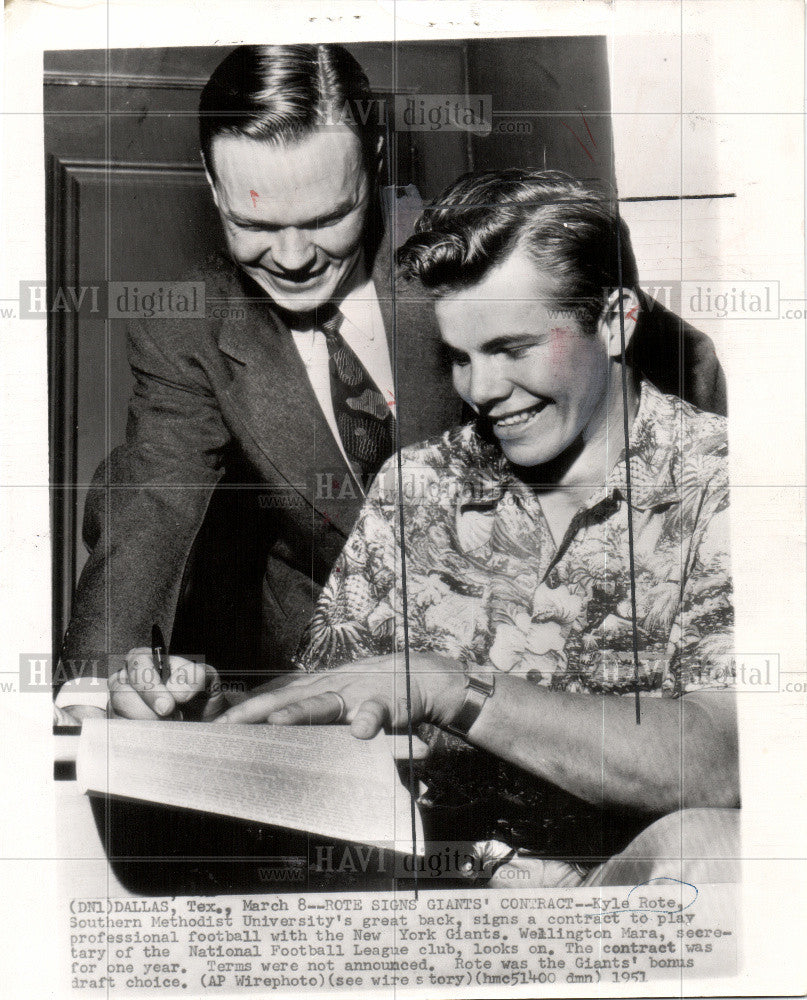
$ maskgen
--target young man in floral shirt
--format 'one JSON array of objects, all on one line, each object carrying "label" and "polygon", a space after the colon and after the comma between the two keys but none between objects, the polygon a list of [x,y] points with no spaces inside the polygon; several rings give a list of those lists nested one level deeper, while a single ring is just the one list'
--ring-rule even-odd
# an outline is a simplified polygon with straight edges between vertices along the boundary
[{"label": "young man in floral shirt", "polygon": [[443,809],[460,825],[451,835],[476,840],[493,868],[507,858],[491,885],[518,864],[533,885],[637,883],[660,873],[652,858],[677,858],[662,865],[664,875],[718,881],[733,878],[739,799],[735,707],[732,689],[732,609],[728,551],[728,489],[725,420],[658,391],[631,363],[630,342],[640,307],[635,259],[615,205],[596,190],[562,175],[512,170],[460,178],[425,216],[399,256],[404,270],[434,291],[441,336],[452,360],[454,388],[478,415],[476,422],[404,451],[384,466],[321,598],[297,658],[306,675],[229,710],[225,721],[348,722],[357,738],[370,738],[382,728],[419,724],[431,750],[423,771],[436,817]]}]

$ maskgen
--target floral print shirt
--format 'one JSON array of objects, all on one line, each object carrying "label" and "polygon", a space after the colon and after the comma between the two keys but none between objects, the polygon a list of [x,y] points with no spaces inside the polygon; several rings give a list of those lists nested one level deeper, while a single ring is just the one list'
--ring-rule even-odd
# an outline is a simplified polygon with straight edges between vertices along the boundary
[{"label": "floral print shirt", "polygon": [[[623,447],[615,464],[578,510],[559,545],[555,543],[542,510],[539,493],[517,477],[496,444],[483,439],[473,423],[402,451],[402,507],[394,456],[381,469],[355,527],[323,591],[296,658],[302,670],[326,669],[365,656],[404,650],[404,595],[410,650],[435,652],[518,675],[554,690],[623,696],[635,692],[625,456]],[[728,480],[725,418],[702,412],[644,381],[629,438],[639,689],[647,696],[677,697],[691,691],[731,685],[733,612],[728,551]],[[457,804],[494,800],[484,834],[567,857],[612,850],[596,835],[583,852],[570,847],[568,821],[553,839],[546,809],[563,812],[580,829],[591,823],[590,806],[431,727],[424,727],[433,749],[425,776],[440,803]],[[406,543],[405,596],[399,546],[402,520]],[[502,820],[502,799],[511,818]]]}]

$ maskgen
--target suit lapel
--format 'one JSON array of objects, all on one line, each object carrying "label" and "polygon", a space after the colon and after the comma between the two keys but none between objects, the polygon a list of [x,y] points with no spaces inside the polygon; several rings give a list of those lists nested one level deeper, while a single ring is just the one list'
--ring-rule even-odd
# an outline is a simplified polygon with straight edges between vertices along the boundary
[{"label": "suit lapel", "polygon": [[441,343],[432,300],[420,283],[395,279],[394,256],[386,235],[380,247],[373,273],[397,385],[396,409],[402,447],[439,434],[452,424],[461,421],[461,401],[450,386],[450,370]]},{"label": "suit lapel", "polygon": [[[327,523],[332,523],[333,505],[328,496],[330,489],[318,489],[319,476],[326,475],[341,483],[350,473],[312,389],[304,366],[290,332],[273,310],[268,299],[246,302],[246,317],[223,325],[219,340],[221,350],[239,363],[234,369],[234,378],[227,391],[233,418],[239,422],[274,472],[316,509]],[[343,508],[339,521],[344,525],[346,512]]]},{"label": "suit lapel", "polygon": [[[343,489],[343,484],[352,482],[350,471],[318,403],[291,334],[272,307],[271,300],[252,282],[236,271],[228,288],[219,290],[218,294],[244,303],[244,318],[223,320],[219,335],[219,349],[237,362],[227,394],[231,419],[238,422],[260,453],[266,465],[318,511],[324,521],[344,532],[354,523],[363,501],[360,493]],[[418,283],[395,282],[393,256],[386,236],[381,242],[374,265],[373,276],[397,381],[396,409],[402,446],[436,435],[461,419],[460,399],[452,391],[434,314],[433,304]],[[329,488],[318,489],[322,475],[333,479]]]}]

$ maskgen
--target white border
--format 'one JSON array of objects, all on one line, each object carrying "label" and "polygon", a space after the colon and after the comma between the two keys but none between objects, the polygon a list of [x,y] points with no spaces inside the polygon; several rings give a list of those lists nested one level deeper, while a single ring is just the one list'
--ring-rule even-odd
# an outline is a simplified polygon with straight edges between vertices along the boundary
[{"label": "white border", "polygon": [[[699,277],[779,280],[785,297],[804,299],[804,147],[803,8],[799,0],[701,0],[681,3],[664,0],[555,0],[545,3],[438,0],[291,0],[201,0],[94,4],[13,0],[6,13],[2,182],[0,197],[4,264],[0,298],[15,297],[18,281],[45,276],[41,69],[44,49],[229,44],[245,41],[358,41],[540,34],[606,34],[610,41],[617,175],[623,194],[631,176],[655,167],[658,184],[685,187],[703,162],[709,162],[719,185],[738,194],[736,203],[717,206],[718,245],[702,247],[693,263]],[[745,652],[778,652],[783,669],[805,673],[805,537],[804,364],[805,322],[711,325],[729,378],[737,648]],[[807,991],[804,943],[807,924],[805,697],[803,693],[741,696],[744,853],[747,859],[743,897],[744,967],[736,981],[687,983],[688,993],[797,994]],[[2,871],[4,928],[0,941],[3,995],[65,996],[55,965],[57,930],[53,884],[58,863],[53,842],[48,698],[2,694]],[[47,480],[46,351],[44,323],[2,321],[0,496],[0,553],[7,587],[0,670],[15,671],[19,650],[48,650],[50,613]],[[649,138],[658,111],[677,112],[682,156],[677,168]],[[696,243],[697,222],[684,214],[681,231]]]}]

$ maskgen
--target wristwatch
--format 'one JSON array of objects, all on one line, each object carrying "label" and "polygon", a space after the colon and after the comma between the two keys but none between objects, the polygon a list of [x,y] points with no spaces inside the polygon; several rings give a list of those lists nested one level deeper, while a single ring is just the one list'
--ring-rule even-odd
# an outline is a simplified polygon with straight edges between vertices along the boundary
[{"label": "wristwatch", "polygon": [[495,676],[491,674],[489,680],[472,673],[465,673],[465,698],[453,726],[443,727],[449,732],[462,738],[466,737],[470,729],[478,717],[485,703],[493,694],[495,690]]}]

